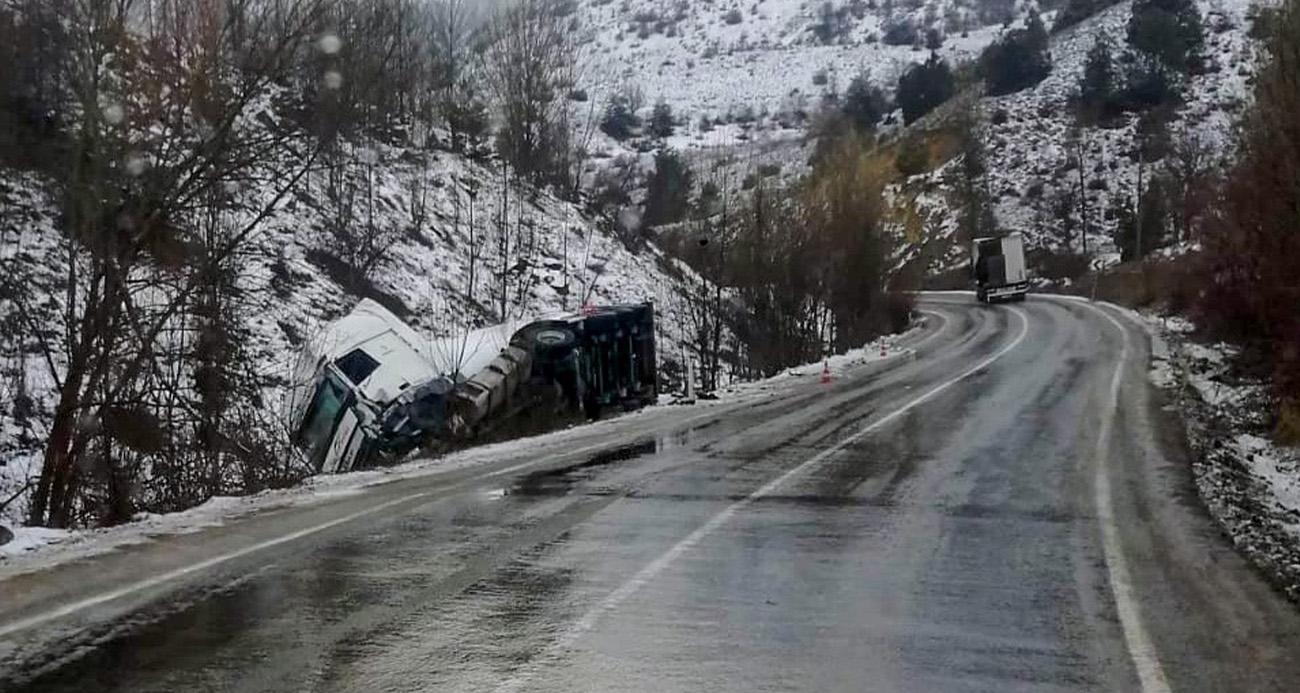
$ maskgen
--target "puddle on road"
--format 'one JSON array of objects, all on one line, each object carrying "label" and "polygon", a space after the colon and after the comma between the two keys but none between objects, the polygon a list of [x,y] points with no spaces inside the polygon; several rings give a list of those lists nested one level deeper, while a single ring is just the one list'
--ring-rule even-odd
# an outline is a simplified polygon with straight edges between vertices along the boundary
[{"label": "puddle on road", "polygon": [[506,490],[506,495],[531,497],[542,496],[560,496],[568,494],[580,483],[591,480],[600,469],[615,463],[631,460],[643,456],[653,454],[661,449],[661,441],[648,440],[597,453],[585,461],[559,468],[542,470],[526,475]]}]

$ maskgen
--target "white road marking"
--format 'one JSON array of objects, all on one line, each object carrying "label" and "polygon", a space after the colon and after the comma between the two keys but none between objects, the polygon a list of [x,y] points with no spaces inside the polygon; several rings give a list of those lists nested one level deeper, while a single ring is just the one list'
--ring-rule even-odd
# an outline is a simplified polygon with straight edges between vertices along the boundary
[{"label": "white road marking", "polygon": [[1136,670],[1143,693],[1170,693],[1170,687],[1150,637],[1143,623],[1127,562],[1122,549],[1114,511],[1110,480],[1105,459],[1118,406],[1123,370],[1128,358],[1130,349],[1128,334],[1123,325],[1105,311],[1089,304],[1089,308],[1102,316],[1119,330],[1122,340],[1121,354],[1110,383],[1109,402],[1103,413],[1095,451],[1095,474],[1094,485],[1105,560],[1112,592],[1127,648]]},{"label": "white road marking", "polygon": [[[105,592],[32,616],[0,625],[0,639],[72,615],[78,612],[114,601],[270,548],[298,540],[432,494],[427,491],[406,495],[357,512],[282,536],[220,555]],[[457,483],[439,489],[440,494],[491,479],[508,476],[532,468],[545,467],[557,458],[579,456],[608,448],[610,442],[602,441],[559,453],[542,460],[535,460],[489,471]],[[652,433],[659,434],[668,429],[689,427],[702,420],[724,414],[727,407],[718,407],[678,422],[655,428]],[[387,483],[400,483],[399,479]]]},{"label": "white road marking", "polygon": [[503,693],[520,690],[536,674],[538,666],[547,655],[572,646],[579,637],[593,629],[603,615],[615,609],[631,597],[683,555],[741,510],[775,491],[795,477],[826,461],[844,449],[890,423],[963,380],[988,367],[1021,344],[1028,333],[1028,317],[1019,308],[1011,308],[1020,320],[1020,330],[1012,341],[997,352],[959,375],[932,388],[890,413],[865,426],[847,438],[791,469],[747,496],[726,507],[642,569],[596,605],[571,626],[560,634],[547,653],[533,660],[495,690]]},{"label": "white road marking", "polygon": [[927,345],[945,332],[950,322],[948,318],[940,312],[928,310],[918,311],[925,315],[936,317],[941,321],[941,325],[934,331],[916,343],[905,348],[918,352],[923,346]]},{"label": "white road marking", "polygon": [[[0,625],[0,638],[6,637],[167,583],[267,549],[286,544],[377,513],[392,507],[429,496],[432,492],[420,492],[403,496],[360,511],[285,535],[166,572],[141,581],[85,598],[39,614]],[[522,463],[489,472],[439,490],[445,492],[493,478],[506,476],[531,468],[542,467],[549,463],[550,459]],[[955,380],[935,389],[858,433],[841,447],[875,429],[951,385]],[[730,407],[720,407],[657,429],[660,433],[666,429],[688,427],[699,421],[722,414]],[[716,517],[704,526],[709,529],[693,540],[692,545],[741,507],[761,496],[756,495],[740,503],[723,517]],[[606,448],[609,442],[600,442],[557,454],[556,457],[570,457]],[[825,459],[825,452],[772,483],[778,485],[803,469]],[[961,380],[1001,356],[1011,347],[956,379]],[[1016,310],[1022,322],[1022,332],[1013,346],[1023,339],[1028,323],[1023,314]],[[776,486],[770,484],[757,492],[766,495]],[[668,559],[669,563],[689,547],[684,546]],[[655,575],[666,566],[655,569]],[[621,596],[618,603],[627,597]]]},{"label": "white road marking", "polygon": [[59,607],[43,613],[0,626],[0,638],[133,594],[216,566],[229,561],[318,533],[327,529],[371,515],[391,507],[427,496],[429,492],[420,492],[394,499],[361,511],[317,525],[161,574],[145,580]]}]

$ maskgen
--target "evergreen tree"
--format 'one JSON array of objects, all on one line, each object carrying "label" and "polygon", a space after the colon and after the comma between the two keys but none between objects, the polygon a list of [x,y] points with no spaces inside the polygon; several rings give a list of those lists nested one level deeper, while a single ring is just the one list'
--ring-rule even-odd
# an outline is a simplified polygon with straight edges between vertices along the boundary
[{"label": "evergreen tree", "polygon": [[1059,32],[1082,21],[1115,4],[1118,0],[1068,0],[1058,13],[1052,28],[1053,32]]},{"label": "evergreen tree", "polygon": [[1165,64],[1152,57],[1142,54],[1126,65],[1124,72],[1124,85],[1120,106],[1129,111],[1140,111],[1176,102],[1178,95],[1173,78]]},{"label": "evergreen tree", "polygon": [[620,93],[612,95],[607,104],[600,128],[603,132],[616,140],[623,141],[631,137],[636,129],[642,124],[631,106],[631,101],[627,95]]},{"label": "evergreen tree", "polygon": [[952,97],[955,91],[955,81],[949,66],[936,53],[932,53],[926,63],[913,65],[900,76],[897,98],[899,106],[902,110],[905,124],[910,124]]},{"label": "evergreen tree", "polygon": [[904,139],[899,146],[898,152],[895,161],[896,170],[903,176],[908,177],[922,174],[929,170],[930,162],[930,154],[928,146],[923,136],[913,135]]},{"label": "evergreen tree", "polygon": [[490,125],[490,118],[487,104],[478,90],[473,79],[467,78],[450,91],[449,98],[441,105],[451,138],[450,144],[453,151],[475,150],[485,142]]},{"label": "evergreen tree", "polygon": [[1122,261],[1140,260],[1168,244],[1170,215],[1169,206],[1168,181],[1162,177],[1155,177],[1142,193],[1138,208],[1134,210],[1131,201],[1117,209],[1119,220],[1115,233],[1115,242],[1120,250]]},{"label": "evergreen tree", "polygon": [[678,152],[666,147],[662,147],[655,153],[655,171],[649,182],[643,219],[647,227],[680,222],[686,215],[689,209],[690,196],[693,184],[693,174],[684,158]]},{"label": "evergreen tree", "polygon": [[842,109],[860,132],[871,132],[889,110],[889,103],[882,89],[871,84],[866,73],[860,73],[849,84],[842,101]]},{"label": "evergreen tree", "polygon": [[1010,31],[984,51],[981,57],[981,71],[991,95],[1004,95],[1025,89],[1037,84],[1047,77],[1051,70],[1051,59],[1048,50],[1048,38],[1045,26],[1036,12],[1027,19],[1025,28]]},{"label": "evergreen tree", "polygon": [[675,128],[671,106],[665,102],[661,100],[654,105],[648,129],[648,134],[657,139],[665,139],[673,135]]},{"label": "evergreen tree", "polygon": [[1116,94],[1116,79],[1113,49],[1110,40],[1105,34],[1101,34],[1090,49],[1087,55],[1084,72],[1080,85],[1080,104],[1081,112],[1087,122],[1094,122],[1105,117],[1112,105]]},{"label": "evergreen tree", "polygon": [[1171,70],[1183,73],[1204,46],[1204,29],[1201,15],[1194,0],[1135,0],[1127,29],[1128,41],[1136,49],[1158,60]]},{"label": "evergreen tree", "polygon": [[1300,303],[1300,207],[1300,178],[1296,174],[1300,153],[1300,36],[1300,1],[1287,0],[1278,11],[1267,46],[1267,59],[1255,75],[1252,104],[1244,117],[1241,154],[1227,183],[1222,218],[1211,218],[1202,231],[1204,265],[1197,312],[1206,317],[1205,324],[1218,336],[1242,338],[1259,350],[1257,363],[1270,363],[1273,369],[1273,391],[1277,404],[1277,435],[1290,443],[1300,442],[1300,312],[1295,309]]}]

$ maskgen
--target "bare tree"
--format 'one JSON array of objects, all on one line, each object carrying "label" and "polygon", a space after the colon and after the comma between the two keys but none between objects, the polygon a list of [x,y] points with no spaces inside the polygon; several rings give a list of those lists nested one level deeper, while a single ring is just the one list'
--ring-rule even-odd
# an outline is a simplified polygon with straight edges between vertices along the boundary
[{"label": "bare tree", "polygon": [[1088,182],[1087,178],[1088,152],[1088,144],[1084,133],[1076,124],[1067,134],[1067,150],[1070,151],[1076,165],[1077,185],[1075,198],[1077,202],[1080,222],[1079,234],[1081,254],[1087,255],[1088,251],[1087,240],[1090,229],[1090,213],[1088,201]]},{"label": "bare tree", "polygon": [[[378,216],[375,182],[380,155],[372,149],[362,148],[351,153],[337,147],[329,149],[325,157],[325,194],[324,207],[328,244],[322,251],[337,257],[348,270],[346,282],[353,291],[364,291],[374,273],[388,258],[393,248],[403,236],[403,229]],[[411,212],[417,222],[423,212],[418,204]]]},{"label": "bare tree", "polygon": [[1194,230],[1198,220],[1205,215],[1212,204],[1216,193],[1216,173],[1219,169],[1219,162],[1213,148],[1195,132],[1188,132],[1174,142],[1171,154],[1166,160],[1165,166],[1173,184],[1173,194],[1176,208],[1173,221],[1175,234],[1173,240],[1175,244],[1194,239]]},{"label": "bare tree", "polygon": [[[167,434],[151,401],[157,394],[163,338],[189,312],[211,275],[201,271],[171,272],[170,267],[188,267],[195,247],[214,265],[234,260],[315,160],[312,145],[289,129],[242,127],[272,86],[290,77],[295,59],[315,37],[319,8],[306,0],[286,0],[280,3],[158,0],[147,5],[126,1],[74,0],[67,22],[76,29],[66,82],[79,120],[71,125],[73,151],[63,188],[67,232],[63,330],[44,347],[60,356],[54,373],[57,398],[39,481],[30,501],[29,520],[34,523],[63,527],[86,518],[113,523],[130,517],[140,462],[165,448]],[[237,224],[204,240],[200,219],[216,205],[230,204],[232,192],[244,199]],[[155,22],[144,35],[135,28],[136,12],[153,10]],[[97,483],[105,495],[101,503],[88,501],[89,484]]]},{"label": "bare tree", "polygon": [[462,152],[475,130],[481,131],[474,121],[482,111],[474,86],[471,46],[475,28],[479,21],[478,11],[466,0],[437,0],[431,4],[431,37],[434,53],[433,72],[433,85],[438,95],[438,110],[448,132],[451,149]]},{"label": "bare tree", "polygon": [[569,179],[570,139],[566,93],[572,82],[575,60],[574,36],[568,24],[557,10],[558,0],[522,0],[494,18],[487,27],[486,44],[482,65],[484,76],[498,112],[497,151],[518,174],[535,182],[563,184]]}]

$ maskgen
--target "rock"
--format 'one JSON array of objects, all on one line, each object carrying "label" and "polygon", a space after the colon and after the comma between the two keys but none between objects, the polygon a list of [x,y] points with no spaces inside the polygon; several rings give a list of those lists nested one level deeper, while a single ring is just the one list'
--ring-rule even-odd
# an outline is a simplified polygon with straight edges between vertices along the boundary
[{"label": "rock", "polygon": [[9,529],[2,525],[0,525],[0,547],[11,541],[14,537],[13,533]]}]

